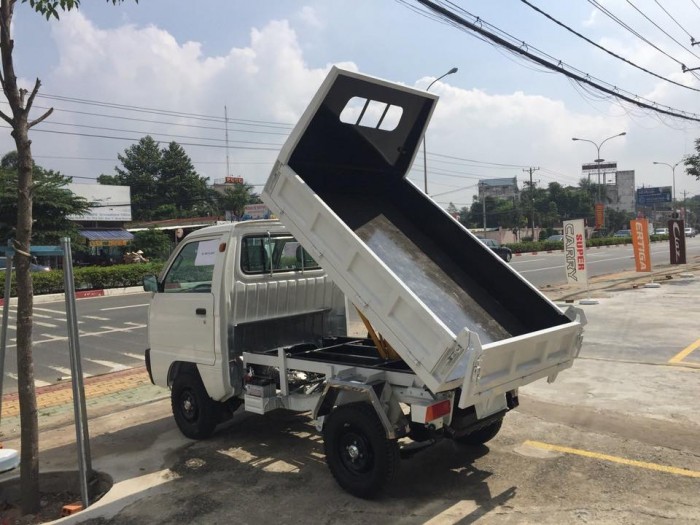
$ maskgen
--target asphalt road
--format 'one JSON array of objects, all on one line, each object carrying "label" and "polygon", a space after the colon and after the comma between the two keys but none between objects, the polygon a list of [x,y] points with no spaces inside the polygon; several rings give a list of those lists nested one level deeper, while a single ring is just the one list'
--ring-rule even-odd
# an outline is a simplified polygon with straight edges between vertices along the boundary
[{"label": "asphalt road", "polygon": [[[562,250],[550,253],[525,254],[521,256],[514,256],[510,264],[515,269],[535,286],[566,284],[564,254]],[[631,245],[617,246],[587,249],[586,255],[588,266],[588,277],[592,277],[636,269],[633,254],[633,249]],[[651,245],[651,251],[652,266],[670,263],[670,251],[668,242],[658,242]],[[686,239],[686,250],[687,260],[691,261],[700,256],[700,237]]]},{"label": "asphalt road", "polygon": [[[130,295],[80,299],[77,304],[83,372],[86,377],[143,365],[143,351],[148,346],[147,333],[147,311],[150,293],[138,293]],[[34,352],[35,376],[37,387],[70,379],[68,335],[64,303],[62,299],[55,302],[34,304]],[[565,284],[564,259],[563,251],[549,253],[530,254],[514,257],[510,265],[536,286]],[[635,269],[631,246],[594,249],[588,250],[589,276],[601,275]],[[7,393],[17,391],[15,322],[16,309],[13,305],[10,309],[10,323],[3,392]],[[669,260],[668,244],[664,243],[653,243],[651,252],[653,264],[667,264]],[[688,261],[700,256],[700,237],[688,239],[687,248]]]},{"label": "asphalt road", "polygon": [[[143,365],[143,354],[147,344],[147,311],[150,293],[140,293],[122,296],[77,299],[77,316],[79,320],[79,341],[84,375],[88,377]],[[69,344],[64,300],[35,304],[33,320],[33,348],[36,385],[41,386],[70,378]],[[16,358],[16,306],[10,307],[10,316],[5,367],[4,393],[17,391]]]}]

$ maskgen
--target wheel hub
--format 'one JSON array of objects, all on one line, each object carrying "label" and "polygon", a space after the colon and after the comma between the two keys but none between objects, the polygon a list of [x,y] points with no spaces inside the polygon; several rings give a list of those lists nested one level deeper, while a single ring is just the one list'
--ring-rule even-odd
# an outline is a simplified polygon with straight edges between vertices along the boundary
[{"label": "wheel hub", "polygon": [[197,411],[197,407],[195,401],[190,393],[186,393],[181,400],[182,404],[182,408],[183,414],[185,418],[191,421],[196,417]]},{"label": "wheel hub", "polygon": [[352,461],[356,461],[360,456],[360,451],[356,444],[353,443],[346,448],[346,451],[348,455]]}]

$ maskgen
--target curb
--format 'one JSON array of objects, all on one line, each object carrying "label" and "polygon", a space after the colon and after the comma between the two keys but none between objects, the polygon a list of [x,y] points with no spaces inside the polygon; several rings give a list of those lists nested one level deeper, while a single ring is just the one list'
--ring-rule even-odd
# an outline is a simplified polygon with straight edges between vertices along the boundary
[{"label": "curb", "polygon": [[[76,299],[100,297],[105,297],[127,295],[138,293],[146,293],[141,286],[109,289],[87,290],[76,291],[75,294]],[[56,294],[35,295],[32,303],[37,304],[60,301],[65,299],[65,293],[54,293]],[[17,298],[13,296],[10,300],[10,306],[16,305]],[[4,299],[0,299],[0,306],[4,306]]]}]

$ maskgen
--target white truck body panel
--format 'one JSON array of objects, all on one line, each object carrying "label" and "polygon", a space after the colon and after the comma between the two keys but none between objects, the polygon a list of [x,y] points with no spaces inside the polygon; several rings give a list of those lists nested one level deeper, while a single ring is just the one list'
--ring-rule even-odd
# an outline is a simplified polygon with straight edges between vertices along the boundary
[{"label": "white truck body panel", "polygon": [[[287,234],[286,227],[274,219],[233,223],[205,228],[187,236],[163,269],[161,280],[167,276],[188,244],[212,241],[220,248],[214,257],[210,293],[154,293],[149,308],[149,335],[151,371],[155,384],[168,385],[171,364],[178,361],[196,364],[211,399],[222,401],[234,395],[227,362],[247,349],[237,346],[255,347],[254,335],[247,333],[245,341],[237,342],[235,334],[247,326],[319,312],[335,312],[335,316],[343,316],[344,302],[342,294],[322,269],[295,272],[246,274],[233,269],[240,267],[241,248],[236,242],[248,235]],[[203,309],[206,313],[198,314],[197,309]]]},{"label": "white truck body panel", "polygon": [[[431,94],[333,68],[285,144],[261,196],[265,202],[327,272],[346,296],[366,317],[433,393],[461,387],[460,407],[475,405],[482,415],[501,410],[492,401],[506,392],[545,376],[553,380],[558,371],[571,366],[580,349],[583,319],[569,319],[551,302],[405,178],[436,100]],[[362,113],[356,123],[343,120],[347,102],[356,98],[403,109],[401,119],[395,129],[368,128],[361,123]]]}]

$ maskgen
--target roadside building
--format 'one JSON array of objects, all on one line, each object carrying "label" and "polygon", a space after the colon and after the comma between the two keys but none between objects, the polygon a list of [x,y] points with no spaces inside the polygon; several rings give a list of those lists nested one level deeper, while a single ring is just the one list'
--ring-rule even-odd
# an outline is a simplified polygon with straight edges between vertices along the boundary
[{"label": "roadside building", "polygon": [[80,229],[79,234],[84,240],[84,246],[75,251],[76,264],[95,264],[108,265],[121,261],[126,247],[133,239],[133,234],[126,230],[124,224],[131,221],[131,202],[130,187],[124,186],[93,184],[82,184],[72,183],[67,186],[75,195],[85,198],[92,204],[89,210],[81,215],[68,215],[69,219],[78,223]]}]

